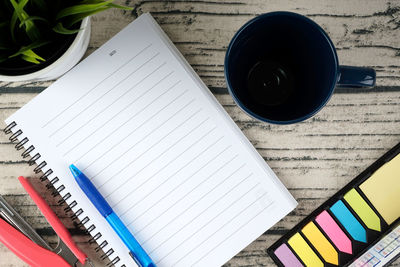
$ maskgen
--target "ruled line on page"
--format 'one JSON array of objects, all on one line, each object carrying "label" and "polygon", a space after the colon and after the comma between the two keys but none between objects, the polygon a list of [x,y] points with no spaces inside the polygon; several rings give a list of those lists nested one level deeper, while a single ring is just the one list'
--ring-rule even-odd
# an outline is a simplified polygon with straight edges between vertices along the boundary
[{"label": "ruled line on page", "polygon": [[[173,236],[174,236],[185,228],[189,226],[192,222],[201,216],[205,212],[220,201],[235,189],[245,181],[251,176],[254,174],[250,173],[248,176],[243,179],[232,188],[216,200],[209,206],[204,209],[198,214],[194,217],[188,222],[176,231],[173,233],[163,241],[158,244],[157,247],[154,248],[149,252],[152,253],[162,246],[164,244],[173,238]],[[165,228],[163,227],[162,227],[148,239],[144,241],[142,245],[146,244],[149,240],[150,240],[157,234]],[[244,195],[245,195],[252,190],[251,188],[248,192],[244,193]],[[227,207],[230,208],[230,207],[231,206]]]},{"label": "ruled line on page", "polygon": [[[173,158],[168,162],[161,168],[155,173],[147,179],[143,181],[140,185],[139,185],[134,188],[139,188],[156,176],[156,175],[169,166],[172,162],[176,161],[176,160],[190,149],[199,142],[216,129],[216,127],[214,127],[204,134],[198,139],[193,142],[192,144],[187,147],[180,153],[174,158]],[[116,206],[130,195],[130,194],[125,195],[125,196],[112,206],[113,208]],[[142,168],[141,170],[137,172],[133,175],[128,178],[127,181],[128,181],[133,178],[145,168]],[[184,136],[180,141],[184,139],[183,138],[187,136]],[[119,189],[122,185],[121,185],[117,188]],[[107,197],[109,196],[108,194]]]},{"label": "ruled line on page", "polygon": [[[184,91],[161,109],[154,114],[149,118],[134,129],[126,136],[124,138],[120,138],[120,140],[109,149],[91,162],[85,169],[87,169],[94,163],[100,159],[113,149],[124,141],[136,131],[169,106],[171,105],[177,100],[184,95],[187,91]],[[124,155],[127,153],[134,147],[149,136],[155,132],[158,128],[162,126],[175,116],[176,114],[180,112],[191,104],[194,100],[193,98],[192,100],[187,103],[180,109],[164,121],[149,133],[147,134],[135,143],[116,158],[112,159],[114,160],[106,166],[104,167],[90,178],[92,180],[105,170],[113,163],[119,159]],[[197,113],[201,111],[201,107],[197,112]],[[108,178],[111,179],[112,177]]]},{"label": "ruled line on page", "polygon": [[[118,112],[108,120],[94,130],[85,137],[78,142],[67,151],[63,154],[64,157],[85,141],[94,134],[100,129],[104,127],[105,127],[105,125],[112,121],[119,115],[127,109],[133,104],[140,99],[145,95],[150,92],[155,88],[157,84],[154,84],[149,90],[145,90],[140,96],[136,98],[132,101],[127,104],[123,109]],[[155,102],[158,98],[162,96],[166,93],[168,92],[178,84],[182,81],[180,80],[174,84],[167,89],[167,90],[151,101],[144,107],[133,115],[133,116],[120,126],[119,127],[123,126],[133,118],[140,114],[142,111]],[[112,134],[109,134],[103,139],[94,146],[91,148],[93,148],[110,136]],[[84,154],[79,158],[78,157],[77,161],[83,158],[86,154]],[[90,151],[91,149],[87,150]]]},{"label": "ruled line on page", "polygon": [[[179,80],[165,91],[165,92],[162,93],[157,97],[151,101],[149,103],[123,123],[122,124],[118,126],[118,129],[123,127],[124,126],[129,122],[136,117],[147,108],[152,105],[155,101],[157,101],[159,97],[163,96],[164,94],[168,92],[181,82],[181,80]],[[74,161],[76,162],[80,160],[84,157],[97,146],[113,135],[113,132],[111,132],[102,139],[92,146],[85,152]],[[80,145],[84,141],[96,132],[99,128],[97,130],[93,131],[90,135],[86,137],[81,141],[80,141],[72,148],[74,149]],[[122,142],[121,139],[120,141],[117,145]],[[88,167],[88,166],[84,169],[85,171]],[[109,151],[110,150],[106,151],[109,152]]]},{"label": "ruled line on page", "polygon": [[[200,108],[194,112],[187,118],[181,122],[170,131],[161,138],[159,139],[149,147],[145,150],[138,156],[134,159],[129,162],[122,167],[115,173],[110,177],[109,176],[108,180],[111,180],[127,168],[138,159],[165,139],[166,138],[172,133],[174,132],[200,112],[202,109]],[[112,164],[117,161],[123,156],[130,151],[137,145],[135,144],[129,148],[122,154],[116,158],[104,168],[101,172],[106,169]],[[160,127],[163,125],[161,125],[153,131],[148,135],[144,137],[139,141],[136,143],[139,143],[145,139]],[[173,116],[172,116],[163,123],[164,124],[170,120]]]},{"label": "ruled line on page", "polygon": [[[178,263],[182,260],[192,252],[200,246],[206,242],[213,236],[217,233],[222,229],[232,222],[232,220],[233,220],[238,217],[241,216],[242,213],[247,210],[252,206],[258,201],[266,195],[268,193],[264,193],[264,194],[254,200],[254,201],[239,212],[232,218],[231,219],[226,221],[226,223],[221,226],[211,234],[208,237],[198,244],[183,256],[177,261],[172,265],[174,265]],[[256,214],[257,217],[263,210]]]},{"label": "ruled line on page", "polygon": [[[123,138],[119,138],[121,139],[109,149],[96,158],[84,168],[84,172],[86,170],[97,161],[103,157],[110,151],[127,139],[130,136],[137,130],[150,121],[164,110],[171,105],[181,97],[186,94],[189,90],[184,91],[169,102],[159,110],[152,115],[152,116],[148,118],[138,126],[134,129],[127,135]],[[93,175],[91,179],[93,179],[101,172],[105,169],[104,167],[101,171],[96,173],[97,174]],[[133,117],[129,119],[118,128],[120,128],[128,122],[132,120]],[[190,103],[194,101],[194,99],[192,99],[187,105]]]},{"label": "ruled line on page", "polygon": [[[162,152],[159,154],[157,154],[157,157],[151,160],[143,167],[133,175],[131,176],[118,186],[114,191],[109,193],[110,194],[105,195],[105,199],[111,195],[117,190],[124,185],[124,183],[128,181],[136,176],[156,160],[158,159],[167,152],[173,147],[183,140],[185,138],[191,134],[202,125],[210,118],[208,117],[183,136],[179,138],[176,142],[171,145]],[[121,199],[116,203],[115,202],[114,206],[121,202],[122,201],[131,194],[127,194]],[[207,135],[217,127],[214,127],[214,128],[207,132],[204,136],[198,140],[200,140]],[[191,146],[189,146],[183,151],[187,151]],[[168,164],[163,167],[164,168],[170,164]]]},{"label": "ruled line on page", "polygon": [[[139,234],[156,220],[167,212],[183,199],[186,197],[203,184],[213,177],[217,173],[226,166],[234,160],[239,155],[235,155],[234,157],[229,160],[211,174],[209,175],[197,185],[189,191],[187,192],[160,214],[158,214],[157,218],[155,218],[149,222],[144,226],[136,231],[135,234]],[[205,194],[199,199],[195,201],[188,208],[183,211],[178,215],[167,223],[164,225],[167,225],[183,214],[195,204],[202,199],[207,195],[210,193],[217,187],[228,179],[230,178],[242,168],[246,165],[244,164],[243,164],[226,177],[216,186]],[[132,223],[133,223],[146,213],[152,208],[159,203],[167,196],[171,195],[174,190],[193,177],[191,177],[178,186],[173,190],[167,193],[164,197],[160,199],[154,204],[136,217]]]},{"label": "ruled line on page", "polygon": [[128,64],[134,59],[147,49],[153,45],[151,43],[145,47],[141,50],[135,55],[129,59],[129,60],[119,67],[114,71],[99,82],[93,87],[87,91],[84,95],[81,96],[68,106],[40,127],[43,128],[44,128],[53,121],[81,100],[94,90],[101,84],[106,80],[112,76],[119,71]]},{"label": "ruled line on page", "polygon": [[[166,179],[159,185],[135,203],[129,207],[123,213],[122,211],[121,217],[125,215],[129,210],[133,209],[145,199],[149,196],[156,190],[162,186],[172,178],[178,173],[193,162],[193,161],[199,157],[203,154],[214,145],[220,141],[223,137],[224,136],[222,136],[199,153],[187,163],[181,166],[181,168],[179,169],[171,175]],[[144,183],[138,187],[134,187],[136,188],[134,190],[130,192],[130,194],[135,193]],[[156,177],[153,174],[150,178]],[[203,169],[207,164],[207,163],[202,167]],[[147,179],[146,183],[149,180],[151,179]]]},{"label": "ruled line on page", "polygon": [[[171,234],[163,241],[158,243],[157,247],[153,248],[150,252],[151,253],[156,250],[178,233],[191,224],[195,219],[199,218],[202,214],[215,205],[240,185],[246,181],[249,177],[253,175],[253,173],[251,173],[246,177],[244,178],[233,186],[232,188],[227,191],[216,200],[210,204],[210,205],[205,208],[188,222],[176,231],[175,232]],[[143,246],[152,239],[165,228],[163,227],[162,227],[145,240],[144,240],[142,244]],[[180,214],[173,219],[174,221],[177,217],[183,215],[181,214]],[[202,197],[203,199],[207,194]],[[186,212],[189,208],[184,211]],[[215,189],[214,187],[213,190]],[[191,205],[190,208],[192,207]]]},{"label": "ruled line on page", "polygon": [[[191,103],[195,100],[191,101],[184,105],[181,109],[176,112],[176,113],[180,112],[191,104]],[[131,179],[136,175],[142,170],[146,167],[146,166],[144,167],[138,172],[136,174],[131,176],[124,181],[129,181]],[[112,179],[108,179],[107,181],[102,184],[99,188],[103,186],[108,183]],[[112,193],[111,191],[111,193],[105,196],[105,198],[109,197]],[[117,187],[117,190],[119,187],[121,186]],[[181,141],[183,139],[182,137]],[[208,118],[205,120],[206,121]],[[202,123],[199,125],[200,126]],[[138,141],[137,143],[139,143]]]},{"label": "ruled line on page", "polygon": [[[241,225],[227,237],[223,240],[221,241],[215,246],[209,250],[206,254],[201,257],[195,262],[191,265],[193,265],[197,263],[201,260],[208,255],[209,252],[215,249],[225,242],[235,234],[241,229],[244,227],[257,217],[262,213],[268,208],[273,205],[273,203],[269,203],[269,204],[256,214],[247,221]],[[264,195],[267,194],[266,192]]]},{"label": "ruled line on page", "polygon": [[[247,191],[241,195],[241,196],[236,199],[226,208],[222,211],[218,213],[211,219],[196,231],[194,232],[183,240],[182,242],[177,245],[171,250],[161,258],[157,260],[156,264],[160,263],[161,261],[167,257],[172,253],[179,247],[185,243],[187,241],[192,238],[192,237],[203,229],[222,214],[228,210],[235,204],[237,203],[246,196],[248,195],[248,193],[255,189],[255,188],[259,186],[259,183],[257,183]],[[155,251],[155,250],[151,252],[149,253],[151,253]],[[243,210],[247,209],[247,207],[244,209]],[[230,220],[227,221],[230,222]]]},{"label": "ruled line on page", "polygon": [[[102,113],[110,107],[112,106],[119,100],[123,97],[130,92],[140,84],[140,82],[131,87],[125,92],[104,108],[100,111],[96,113],[93,117],[90,118],[74,131],[70,134],[67,136],[57,144],[56,143],[56,147],[58,147],[76,133],[79,132],[92,121]],[[171,75],[174,72],[172,71],[163,77],[158,81],[151,87],[143,93],[142,94],[120,111],[118,112],[101,126],[97,128],[94,132],[109,122],[114,118],[120,114],[122,112],[129,108],[132,103],[133,102],[135,102],[152,89],[158,85]]]},{"label": "ruled line on page", "polygon": [[[123,82],[132,76],[132,74],[133,74],[138,71],[145,65],[155,58],[161,53],[159,52],[158,52],[133,71],[124,78],[120,80],[119,81],[118,83],[113,86],[95,100],[93,101],[79,112],[76,115],[72,116],[70,120],[69,120],[60,127],[51,133],[48,137],[50,138],[54,136],[54,135],[65,127],[73,121],[89,108],[92,106],[105,96],[116,88]],[[157,68],[147,75],[140,81],[142,81],[147,78],[151,75],[155,73],[162,67],[167,64],[164,61],[162,64],[157,67]]]},{"label": "ruled line on page", "polygon": [[[173,189],[173,190],[166,194],[164,196],[168,195],[183,183],[185,182],[199,172],[204,168],[210,164],[210,162],[211,162],[217,158],[221,155],[231,147],[231,145],[228,145],[228,146],[217,154],[215,155],[201,167],[199,168],[193,173],[185,180],[180,184]],[[150,192],[150,194],[159,188],[160,186],[156,187]],[[134,221],[130,221],[127,225],[128,226],[132,224],[133,222]],[[167,180],[172,177],[172,175],[167,179]],[[136,189],[135,189],[131,192],[133,193]],[[193,162],[192,160],[191,162]]]}]

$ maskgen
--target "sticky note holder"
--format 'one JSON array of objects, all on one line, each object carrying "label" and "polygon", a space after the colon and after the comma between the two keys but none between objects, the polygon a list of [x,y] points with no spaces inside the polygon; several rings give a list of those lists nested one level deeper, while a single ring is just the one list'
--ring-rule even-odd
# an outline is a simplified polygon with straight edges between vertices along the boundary
[{"label": "sticky note holder", "polygon": [[[350,182],[271,246],[267,251],[278,266],[286,266],[279,258],[285,255],[297,266],[306,266],[312,258],[318,262],[322,262],[323,266],[338,266],[350,264],[377,242],[396,225],[400,224],[400,209],[389,207],[385,209],[382,198],[385,188],[393,195],[395,191],[400,196],[400,181],[387,175],[393,173],[393,168],[400,171],[400,142]],[[389,183],[375,187],[381,191],[376,198],[372,189],[373,184],[380,181]],[[277,258],[275,252],[278,248],[280,253]],[[391,201],[396,205],[397,198]]]}]

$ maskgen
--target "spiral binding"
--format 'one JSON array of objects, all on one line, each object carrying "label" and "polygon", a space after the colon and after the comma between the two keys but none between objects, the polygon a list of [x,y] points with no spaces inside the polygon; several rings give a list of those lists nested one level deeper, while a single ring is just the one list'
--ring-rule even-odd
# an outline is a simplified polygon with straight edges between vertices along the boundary
[{"label": "spiral binding", "polygon": [[[52,169],[48,169],[43,173],[39,179],[43,182],[48,181],[45,187],[49,190],[53,190],[51,194],[55,197],[60,194],[61,198],[58,202],[60,205],[65,203],[71,196],[70,192],[62,193],[65,189],[64,184],[58,185],[60,179],[56,176],[50,180],[49,176],[53,174]],[[9,138],[10,142],[16,144],[15,147],[17,151],[22,149],[29,143],[29,138],[25,137],[16,143],[17,140],[23,135],[23,130],[14,128],[17,127],[17,123],[13,120],[4,130],[5,135],[12,134]],[[43,168],[47,166],[47,162],[43,160],[38,165],[37,163],[41,157],[41,153],[34,153],[35,148],[33,145],[29,145],[21,154],[22,158],[32,157],[27,161],[30,166],[37,164],[34,171],[37,174],[43,171]],[[89,244],[95,244],[102,237],[102,233],[98,232],[96,234],[92,235],[92,233],[97,227],[93,224],[89,226],[90,218],[86,216],[75,226],[86,228],[85,233],[90,235],[93,236],[89,239]],[[103,260],[109,257],[111,261],[106,266],[115,266],[121,259],[117,256],[111,260],[111,256],[114,252],[113,248],[109,248],[105,253],[99,257]],[[104,251],[109,243],[105,240],[100,244],[95,247],[95,252]],[[85,212],[80,208],[69,217],[74,221]],[[79,204],[74,200],[63,210],[67,213],[71,212],[73,208]],[[120,266],[125,267],[125,265]]]}]

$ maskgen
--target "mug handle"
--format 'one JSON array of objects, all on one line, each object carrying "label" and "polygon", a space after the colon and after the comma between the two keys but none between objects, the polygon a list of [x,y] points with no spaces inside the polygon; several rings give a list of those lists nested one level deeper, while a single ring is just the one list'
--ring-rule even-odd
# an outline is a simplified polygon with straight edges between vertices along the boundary
[{"label": "mug handle", "polygon": [[363,67],[345,66],[339,66],[339,77],[337,83],[337,87],[351,87],[356,88],[367,87],[371,87],[375,86],[376,78],[376,73],[374,69],[370,68]]}]

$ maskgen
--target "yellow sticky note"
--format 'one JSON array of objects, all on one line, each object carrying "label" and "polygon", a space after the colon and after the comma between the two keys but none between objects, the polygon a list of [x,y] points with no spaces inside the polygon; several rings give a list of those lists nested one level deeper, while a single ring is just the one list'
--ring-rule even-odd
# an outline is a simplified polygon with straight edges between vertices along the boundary
[{"label": "yellow sticky note", "polygon": [[320,254],[324,259],[327,262],[336,265],[338,265],[338,253],[332,245],[321,232],[316,226],[313,222],[309,222],[302,230],[302,232],[304,235],[310,242]]},{"label": "yellow sticky note", "polygon": [[377,210],[386,222],[389,224],[393,223],[396,219],[400,217],[400,207],[399,203],[400,193],[400,154],[377,170],[373,175],[360,185],[360,188]]},{"label": "yellow sticky note", "polygon": [[360,218],[368,228],[377,231],[381,231],[381,226],[379,217],[377,215],[367,203],[355,189],[353,188],[343,196],[346,201],[354,211]]},{"label": "yellow sticky note", "polygon": [[292,248],[298,256],[304,263],[307,267],[323,267],[324,265],[322,261],[320,259],[310,247],[299,233],[295,233],[288,241],[288,243]]}]

